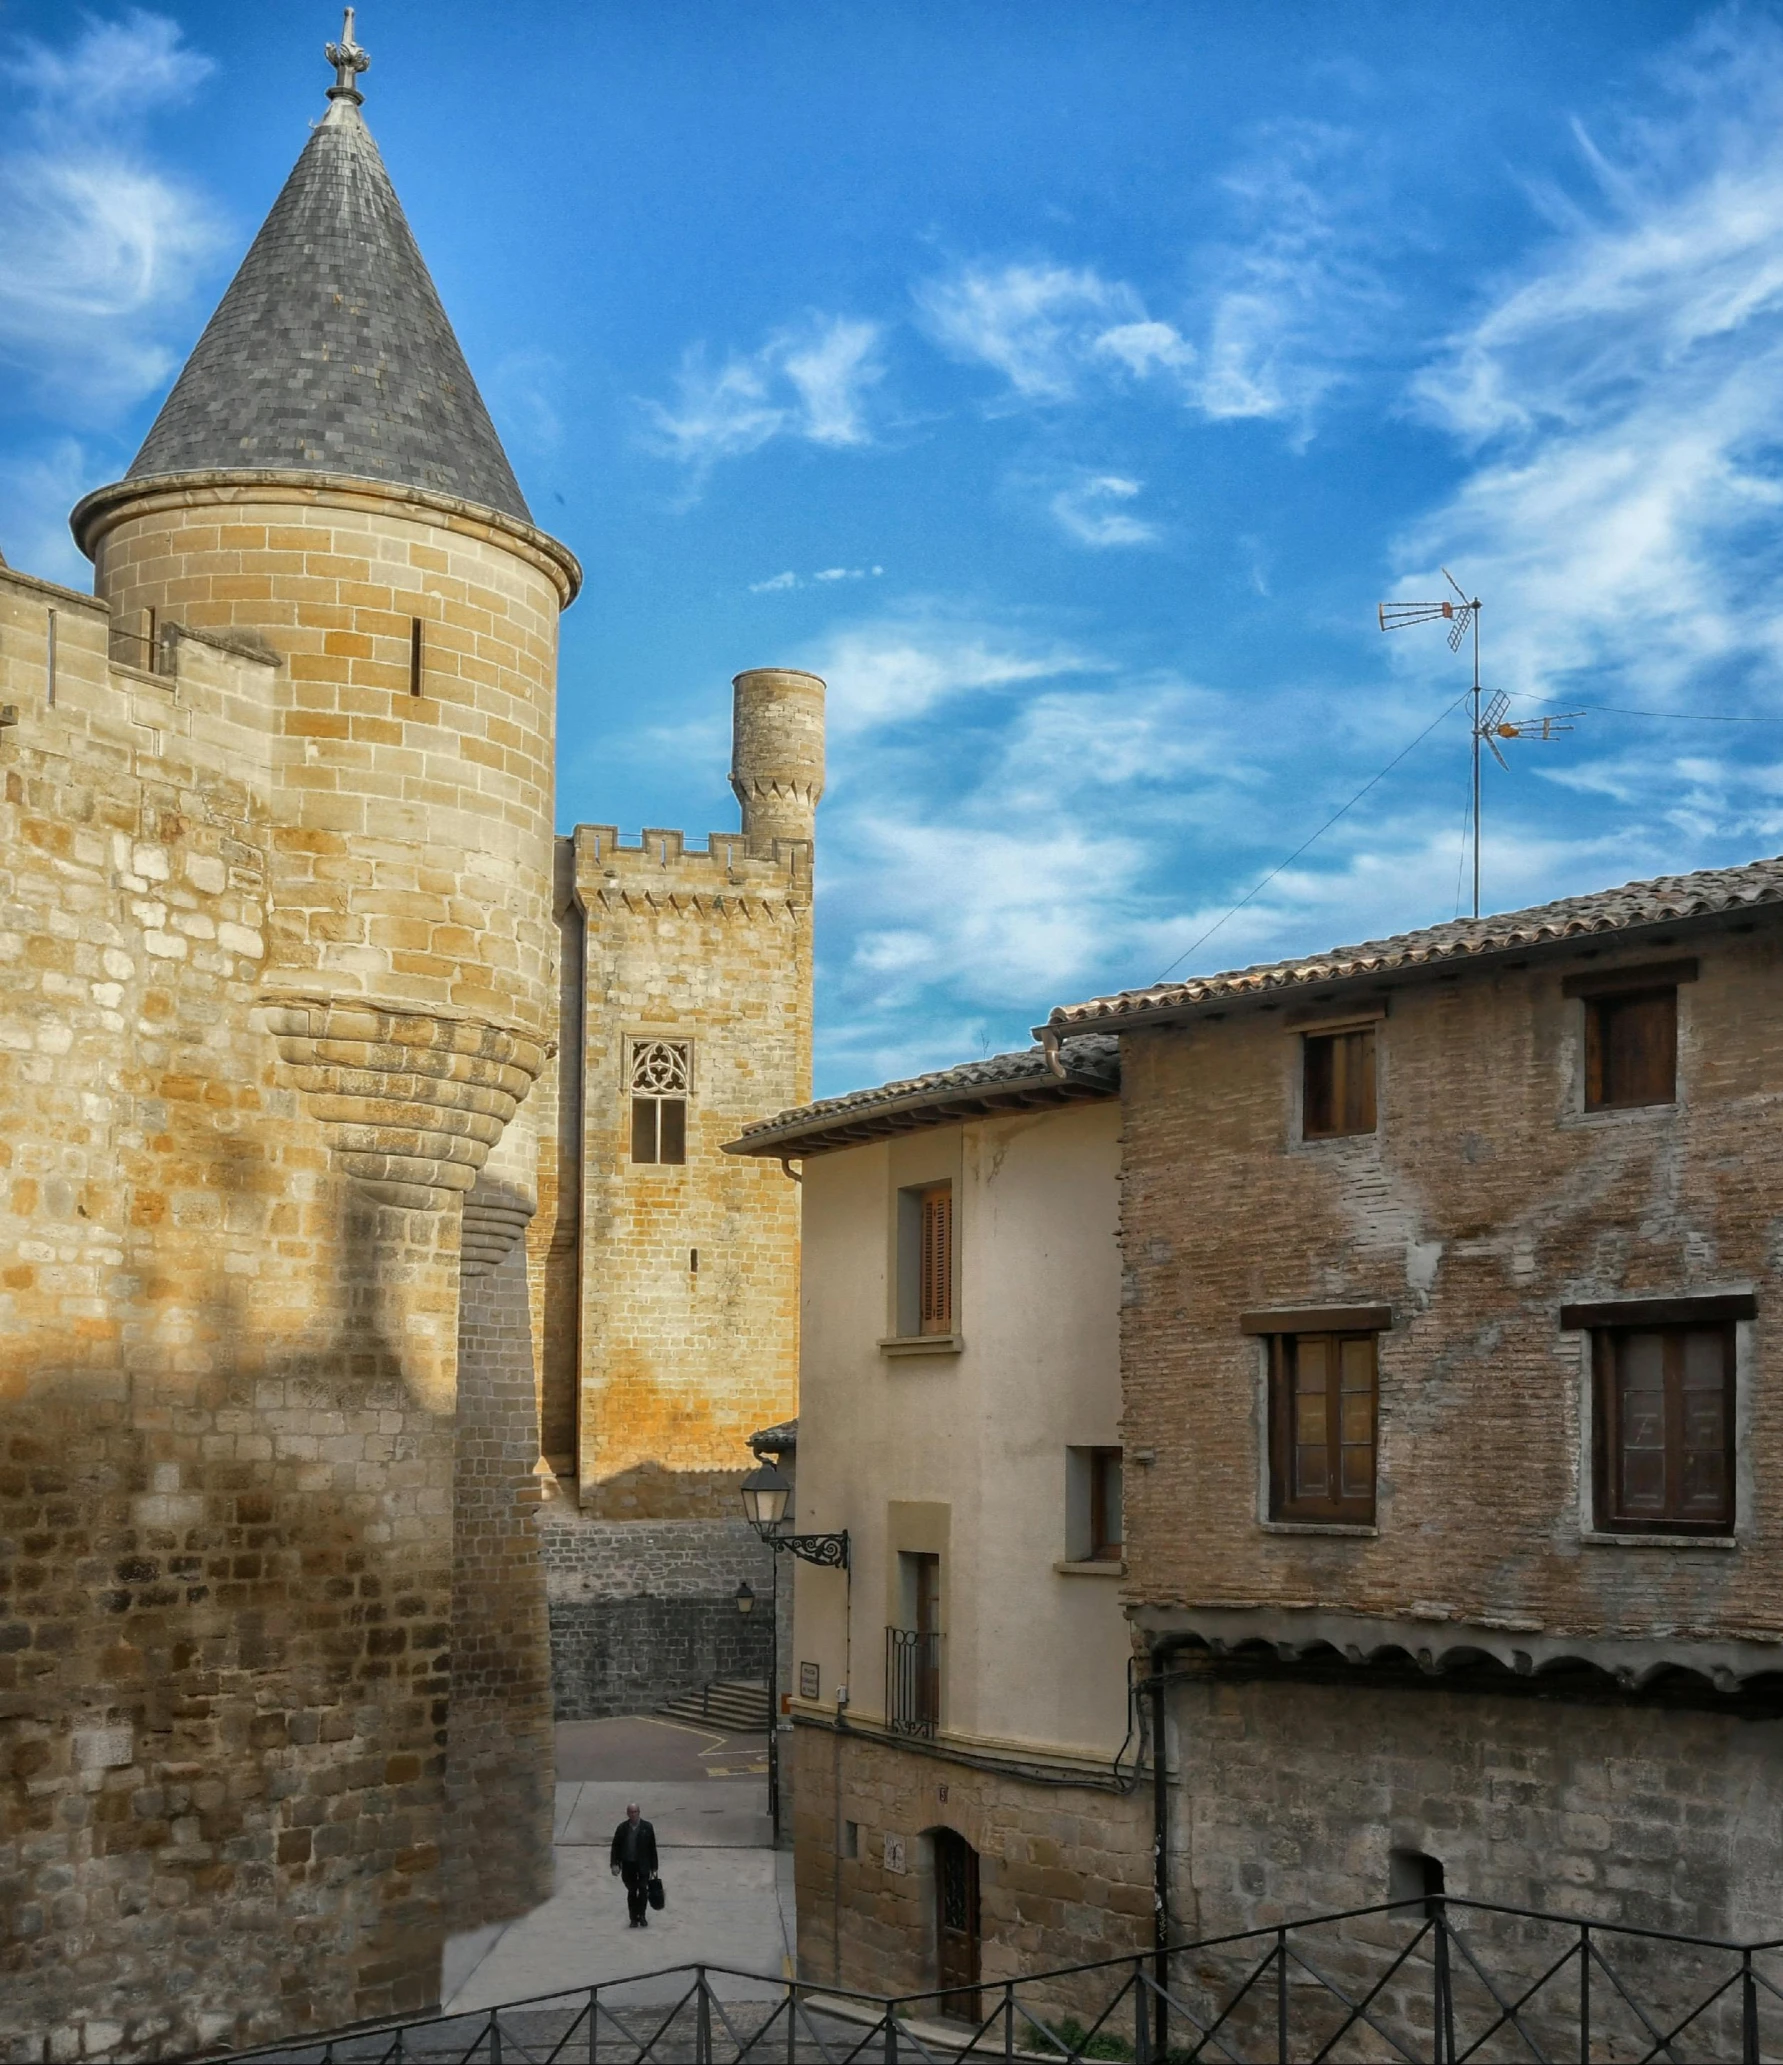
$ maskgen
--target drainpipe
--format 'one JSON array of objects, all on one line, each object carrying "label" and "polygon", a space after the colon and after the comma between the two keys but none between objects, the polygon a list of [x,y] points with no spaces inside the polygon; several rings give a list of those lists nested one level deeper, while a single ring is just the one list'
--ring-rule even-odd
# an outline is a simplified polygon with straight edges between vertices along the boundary
[{"label": "drainpipe", "polygon": [[1162,2061],[1169,2057],[1169,2020],[1167,1994],[1169,1975],[1168,1947],[1171,1933],[1169,1845],[1169,1811],[1165,1722],[1165,1687],[1162,1652],[1155,1648],[1150,1655],[1151,1743],[1153,1774],[1154,1949],[1154,2057]]}]

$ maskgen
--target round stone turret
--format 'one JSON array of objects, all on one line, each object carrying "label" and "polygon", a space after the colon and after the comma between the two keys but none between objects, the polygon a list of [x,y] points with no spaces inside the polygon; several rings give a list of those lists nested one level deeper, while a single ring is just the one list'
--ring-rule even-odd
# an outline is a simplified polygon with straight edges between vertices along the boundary
[{"label": "round stone turret", "polygon": [[741,806],[744,834],[752,853],[771,853],[775,840],[813,844],[816,809],[824,788],[824,719],[826,683],[814,674],[792,669],[762,668],[742,672],[734,678],[733,753],[731,784]]}]

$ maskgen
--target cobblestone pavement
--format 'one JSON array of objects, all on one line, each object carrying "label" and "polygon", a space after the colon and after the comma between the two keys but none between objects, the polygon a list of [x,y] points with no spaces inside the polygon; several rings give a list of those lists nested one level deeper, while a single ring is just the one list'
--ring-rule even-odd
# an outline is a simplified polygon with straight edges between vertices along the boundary
[{"label": "cobblestone pavement", "polygon": [[[772,1850],[768,1823],[761,1737],[733,1737],[652,1718],[557,1724],[556,1887],[550,1899],[517,1921],[455,1937],[448,1944],[442,1993],[447,2012],[468,2011],[702,1960],[773,1976],[788,1973],[795,1936],[790,1853]],[[644,1931],[628,1928],[623,1891],[610,1873],[607,1851],[614,1828],[633,1798],[656,1827],[667,1904]],[[632,2002],[677,1999],[686,1981],[666,1980],[626,1990]],[[714,1984],[722,1998],[743,2000],[763,1995],[745,1979],[721,1979]]]}]

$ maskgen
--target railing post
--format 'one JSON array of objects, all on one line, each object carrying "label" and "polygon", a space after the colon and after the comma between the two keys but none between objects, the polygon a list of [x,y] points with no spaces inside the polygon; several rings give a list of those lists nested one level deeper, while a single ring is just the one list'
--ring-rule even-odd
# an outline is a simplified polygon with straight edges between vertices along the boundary
[{"label": "railing post", "polygon": [[1759,2065],[1760,2058],[1757,1992],[1753,1970],[1751,1949],[1743,1952],[1741,1978],[1742,2033],[1742,2065]]},{"label": "railing post", "polygon": [[1454,2065],[1455,2055],[1452,1991],[1446,1906],[1440,1898],[1433,1902],[1435,1934],[1434,1979],[1435,1984],[1434,2015],[1435,2056],[1439,2065]]},{"label": "railing post", "polygon": [[1591,1953],[1589,1924],[1581,1923],[1580,1929],[1579,1957],[1580,1961],[1579,2001],[1580,2065],[1590,2065],[1591,2029],[1591,1992],[1590,1975]]},{"label": "railing post", "polygon": [[703,1962],[697,1968],[696,2065],[712,2065],[712,2036],[709,1986]]},{"label": "railing post", "polygon": [[598,2065],[598,1984],[589,1988],[589,2016],[587,2065]]},{"label": "railing post", "polygon": [[897,2018],[893,2004],[888,2000],[885,2012],[884,2065],[898,2065],[898,2037]]},{"label": "railing post", "polygon": [[1291,2065],[1289,2050],[1289,2010],[1287,1932],[1285,1928],[1278,1928],[1275,1954],[1276,1972],[1278,2065]]},{"label": "railing post", "polygon": [[1005,1982],[1004,1995],[1004,2057],[1007,2062],[1013,2059],[1015,2046],[1014,2039],[1015,2026],[1014,2017],[1013,1982]]},{"label": "railing post", "polygon": [[797,1983],[788,1981],[786,2007],[787,2015],[787,2028],[785,2065],[795,2065],[796,2056],[797,2004]]},{"label": "railing post", "polygon": [[[502,2065],[502,2046],[499,2010],[492,2008],[490,2012],[488,2033],[490,2052],[490,2065]],[[398,2052],[400,2057],[400,2030],[399,2032]]]},{"label": "railing post", "polygon": [[1134,2021],[1134,2043],[1135,2065],[1149,2065],[1149,2019],[1147,2013],[1146,1990],[1143,1981],[1143,1966],[1141,1960],[1135,1959],[1132,1983],[1134,1995],[1135,2016]]}]

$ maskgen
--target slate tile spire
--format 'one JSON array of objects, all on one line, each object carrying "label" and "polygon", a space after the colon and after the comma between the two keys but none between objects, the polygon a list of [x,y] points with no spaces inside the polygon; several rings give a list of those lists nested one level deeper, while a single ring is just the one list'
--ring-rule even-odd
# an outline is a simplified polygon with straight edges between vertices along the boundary
[{"label": "slate tile spire", "polygon": [[363,117],[357,81],[371,61],[353,36],[354,11],[348,8],[342,40],[325,47],[336,74],[329,104],[127,473],[130,480],[214,470],[314,471],[389,482],[461,498],[530,523],[530,513]]}]

